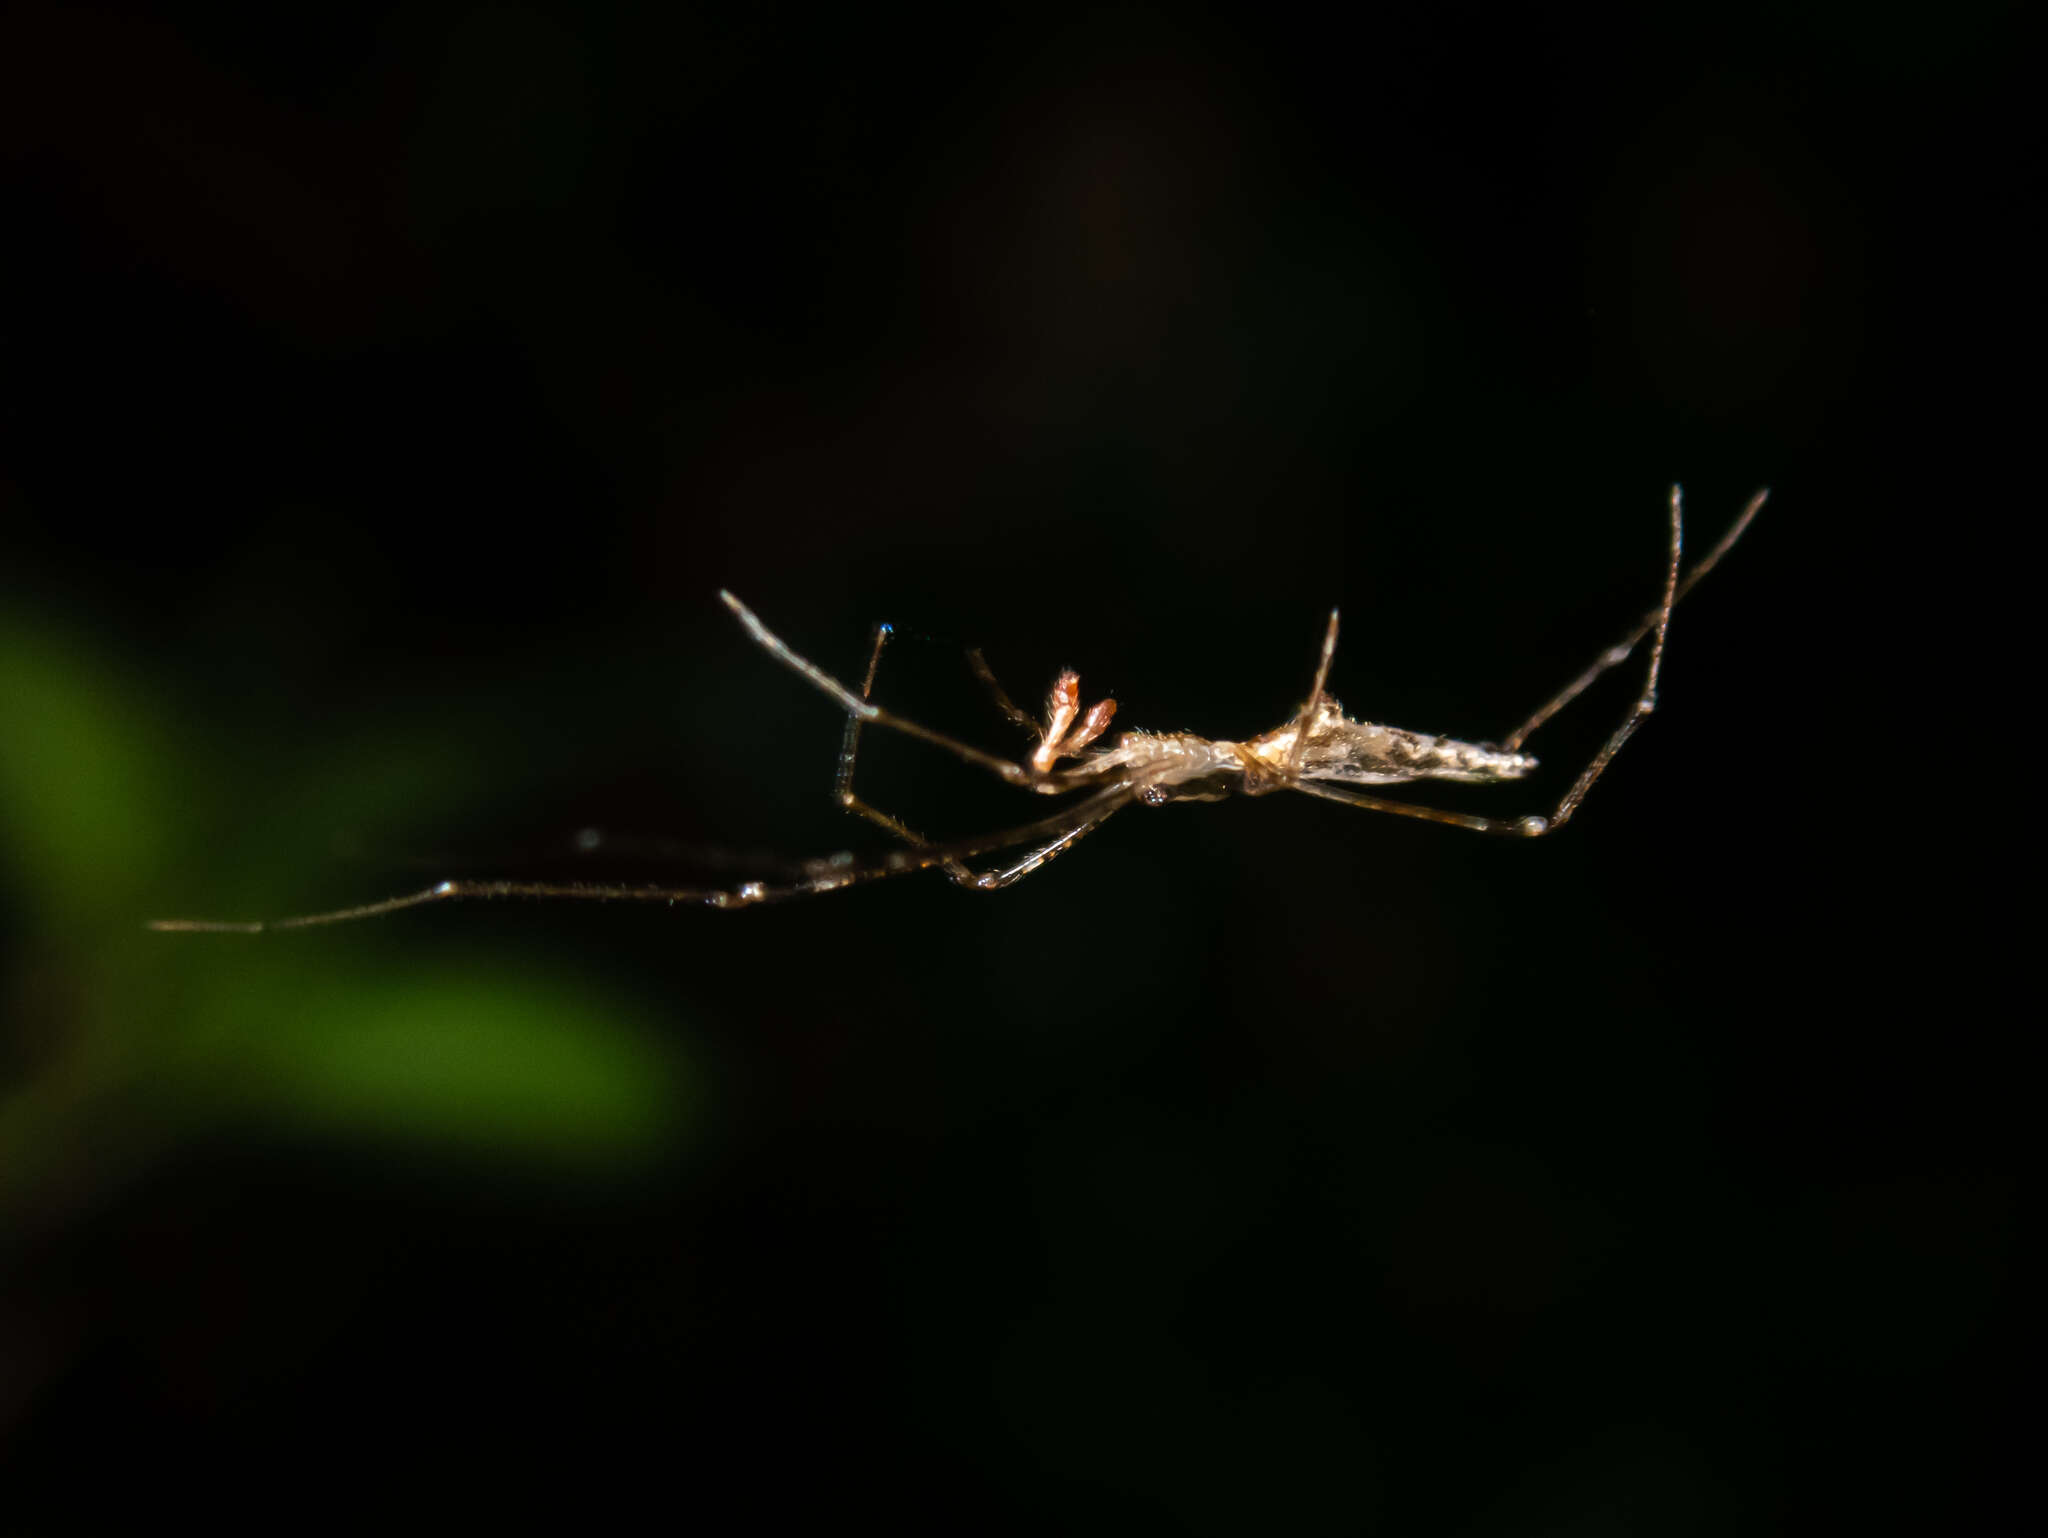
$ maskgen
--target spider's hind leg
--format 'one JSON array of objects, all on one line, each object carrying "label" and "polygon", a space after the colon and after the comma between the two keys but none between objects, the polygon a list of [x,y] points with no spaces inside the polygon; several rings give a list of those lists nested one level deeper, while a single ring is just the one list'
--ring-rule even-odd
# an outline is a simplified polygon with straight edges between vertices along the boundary
[{"label": "spider's hind leg", "polygon": [[1655,710],[1658,682],[1671,614],[1677,600],[1682,559],[1683,532],[1682,491],[1674,483],[1669,498],[1670,542],[1662,600],[1655,614],[1652,646],[1643,686],[1633,706],[1584,769],[1539,830],[1531,826],[1531,831],[1553,832],[1568,822],[1589,789],[1637,728]]},{"label": "spider's hind leg", "polygon": [[1656,705],[1658,681],[1671,615],[1678,600],[1726,554],[1760,509],[1767,493],[1758,492],[1727,532],[1681,581],[1683,530],[1682,491],[1674,484],[1669,497],[1669,547],[1660,602],[1632,634],[1607,652],[1507,740],[1506,747],[1516,748],[1536,729],[1603,673],[1625,660],[1646,636],[1653,638],[1644,684],[1632,705],[1548,816],[1533,815],[1516,818],[1473,816],[1375,796],[1347,788],[1299,781],[1290,787],[1325,800],[1460,827],[1468,830],[1519,837],[1536,837],[1558,830],[1570,820],[1594,783]]},{"label": "spider's hind leg", "polygon": [[[1757,491],[1722,536],[1675,586],[1668,602],[1650,610],[1627,636],[1600,654],[1590,665],[1499,743],[1508,750],[1518,750],[1528,738],[1608,671],[1625,662],[1644,639],[1668,621],[1669,610],[1717,565],[1744,533],[1763,506],[1769,494],[1767,488]],[[1674,485],[1671,494],[1674,504],[1682,501],[1682,490]]]}]

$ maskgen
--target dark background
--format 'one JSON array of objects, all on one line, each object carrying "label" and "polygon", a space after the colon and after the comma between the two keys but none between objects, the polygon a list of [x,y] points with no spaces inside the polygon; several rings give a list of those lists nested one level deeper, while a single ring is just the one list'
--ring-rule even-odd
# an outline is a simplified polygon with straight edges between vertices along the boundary
[{"label": "dark background", "polygon": [[[279,1483],[314,1512],[424,1479],[466,1503],[652,1496],[681,1522],[790,1517],[1029,1531],[1731,1532],[1955,1519],[2017,1440],[1999,1426],[2020,1084],[1963,889],[1933,871],[1949,807],[1911,799],[1976,734],[1931,655],[1966,599],[1935,573],[1947,555],[2001,564],[1958,476],[2020,410],[1964,404],[2016,255],[1999,146],[2024,141],[2005,9],[1717,8],[1633,19],[1401,9],[1324,31],[1289,15],[1102,13],[1083,20],[660,7],[308,6],[270,15],[20,6],[0,24],[0,707],[6,1034],[0,1049],[0,1454],[9,1504],[66,1524],[137,1506],[239,1510]],[[1674,625],[1661,710],[1562,837],[1515,844],[1287,797],[1127,812],[1045,873],[986,899],[924,877],[742,914],[585,904],[444,906],[344,928],[252,939],[145,935],[147,916],[270,916],[390,895],[454,873],[701,876],[549,854],[583,826],[791,858],[881,843],[827,803],[838,717],[749,644],[712,595],[728,585],[819,663],[854,676],[873,620],[978,643],[1022,699],[1070,664],[1133,725],[1242,737],[1279,722],[1304,694],[1328,606],[1347,617],[1331,688],[1363,717],[1479,739],[1504,733],[1651,603],[1674,479],[1701,549],[1763,484],[1771,506]],[[872,737],[862,786],[921,829],[967,834],[1043,810],[916,745]],[[901,644],[881,690],[916,718],[1016,752],[951,650]],[[1537,784],[1427,799],[1508,815],[1547,808],[1627,703],[1633,671],[1545,730]]]}]

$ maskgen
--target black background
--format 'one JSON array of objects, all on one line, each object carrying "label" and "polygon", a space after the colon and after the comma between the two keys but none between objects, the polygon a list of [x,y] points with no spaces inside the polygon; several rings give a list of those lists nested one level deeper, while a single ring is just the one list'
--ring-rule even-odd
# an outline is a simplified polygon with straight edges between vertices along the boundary
[{"label": "black background", "polygon": [[[17,850],[7,909],[13,1123],[0,1381],[8,1499],[74,1518],[156,1500],[236,1508],[277,1487],[314,1512],[421,1478],[464,1502],[654,1498],[680,1522],[776,1518],[1043,1530],[1752,1531],[1956,1518],[2007,1448],[1993,1420],[2015,1208],[2009,1021],[1981,993],[1968,895],[1923,872],[1942,823],[1911,795],[1961,743],[1929,649],[1957,595],[1930,572],[1944,554],[1993,548],[1966,497],[1918,498],[1916,474],[2000,433],[1959,358],[2003,322],[2007,14],[1997,8],[1672,10],[1653,20],[1403,9],[1328,28],[1276,12],[1044,16],[310,5],[242,15],[19,7],[0,31],[6,229],[0,260],[0,600],[107,659],[200,762],[102,934],[58,909]],[[151,914],[271,915],[379,897],[459,869],[600,873],[523,856],[586,826],[790,857],[881,845],[827,803],[838,718],[749,644],[712,596],[729,586],[821,665],[855,675],[872,621],[975,642],[1024,699],[1069,664],[1132,725],[1249,736],[1301,699],[1329,605],[1346,613],[1332,690],[1363,717],[1483,740],[1507,729],[1648,607],[1677,479],[1698,549],[1764,484],[1772,504],[1674,626],[1660,711],[1562,837],[1498,842],[1289,797],[1127,812],[1043,874],[987,899],[924,877],[742,914],[574,904],[444,906],[352,928],[249,940],[134,935]],[[437,977],[447,958],[603,980],[692,1072],[684,1136],[600,1174],[69,1087],[148,1046],[77,1024],[117,951],[146,994],[227,967],[288,968],[309,1000],[332,965]],[[912,744],[871,739],[863,787],[928,832],[975,832],[1041,809]],[[1015,752],[951,651],[903,643],[882,694],[917,718]],[[1541,735],[1538,784],[1431,798],[1477,812],[1543,810],[1628,702],[1618,678]],[[38,718],[6,710],[12,754],[33,752]]]}]

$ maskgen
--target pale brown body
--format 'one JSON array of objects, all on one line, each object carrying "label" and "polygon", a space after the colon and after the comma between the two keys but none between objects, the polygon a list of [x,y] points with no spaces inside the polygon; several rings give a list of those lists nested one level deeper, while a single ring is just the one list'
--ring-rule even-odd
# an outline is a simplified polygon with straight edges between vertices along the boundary
[{"label": "pale brown body", "polygon": [[[159,930],[249,932],[341,922],[450,899],[518,896],[649,901],[731,908],[836,890],[853,884],[936,867],[971,890],[996,891],[1033,872],[1125,807],[1289,790],[1358,807],[1490,833],[1533,838],[1562,828],[1613,757],[1655,706],[1657,680],[1673,605],[1731,549],[1766,500],[1760,491],[1708,554],[1681,581],[1682,497],[1674,485],[1670,500],[1670,544],[1661,603],[1621,642],[1607,650],[1499,745],[1478,744],[1350,719],[1325,690],[1338,635],[1338,614],[1332,610],[1311,692],[1290,721],[1248,740],[1209,739],[1193,733],[1126,732],[1109,747],[1094,747],[1116,712],[1112,699],[1081,708],[1078,675],[1063,672],[1054,685],[1041,723],[1013,705],[976,651],[968,659],[1002,711],[1037,739],[1021,762],[998,757],[881,708],[870,696],[890,627],[877,626],[866,676],[858,693],[796,653],[729,592],[719,596],[761,647],[838,703],[848,717],[833,794],[840,805],[896,835],[907,847],[876,858],[845,852],[798,864],[795,878],[708,888],[481,880],[447,881],[423,891],[355,907],[263,923],[163,920],[150,925]],[[978,838],[935,844],[860,798],[852,787],[860,733],[868,723],[920,739],[1024,789],[1046,794],[1089,792],[1046,818]],[[1506,818],[1476,816],[1386,799],[1359,789],[1426,780],[1491,783],[1522,779],[1538,765],[1520,746],[1541,724],[1654,635],[1644,686],[1626,715],[1549,814]],[[976,873],[963,863],[975,856],[1034,845],[1015,863]]]},{"label": "pale brown body", "polygon": [[1426,778],[1486,784],[1521,778],[1537,768],[1537,759],[1527,754],[1350,719],[1336,700],[1325,698],[1307,729],[1307,741],[1296,768],[1290,768],[1303,727],[1294,721],[1243,742],[1205,739],[1190,733],[1128,733],[1099,761],[1135,765],[1172,758],[1184,765],[1166,780],[1169,786],[1220,775],[1242,774],[1241,790],[1252,795],[1289,787],[1292,777],[1358,785],[1386,785]]}]

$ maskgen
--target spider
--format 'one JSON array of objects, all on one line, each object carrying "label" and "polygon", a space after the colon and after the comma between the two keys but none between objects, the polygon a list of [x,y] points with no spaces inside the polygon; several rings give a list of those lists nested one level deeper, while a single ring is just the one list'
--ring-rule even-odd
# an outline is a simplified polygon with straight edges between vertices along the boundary
[{"label": "spider", "polygon": [[[1682,492],[1673,485],[1669,499],[1670,540],[1661,600],[1628,635],[1605,652],[1497,745],[1467,742],[1351,719],[1325,689],[1340,629],[1338,610],[1329,615],[1310,692],[1301,707],[1281,725],[1244,741],[1209,739],[1187,732],[1126,732],[1111,746],[1097,746],[1117,709],[1110,698],[1083,707],[1078,675],[1069,669],[1056,678],[1042,721],[1033,719],[1006,695],[977,649],[967,661],[1001,712],[1036,738],[1026,757],[1011,762],[876,705],[870,695],[892,627],[877,624],[859,693],[795,652],[730,591],[718,595],[758,645],[835,702],[848,716],[833,789],[838,804],[901,840],[902,848],[869,858],[847,851],[795,864],[790,878],[708,887],[453,878],[421,891],[351,907],[267,921],[154,920],[148,926],[158,931],[252,933],[355,921],[441,901],[512,897],[647,901],[728,909],[835,891],[855,884],[936,868],[970,891],[996,892],[1037,871],[1125,807],[1293,791],[1346,805],[1492,834],[1528,838],[1555,832],[1571,820],[1594,783],[1653,708],[1672,608],[1731,549],[1763,506],[1768,491],[1758,491],[1710,551],[1681,577]],[[859,743],[866,725],[889,729],[932,745],[1025,791],[1049,795],[1085,792],[1046,817],[979,837],[935,843],[861,798],[852,787]],[[1643,687],[1627,712],[1550,813],[1509,818],[1470,815],[1382,797],[1364,789],[1421,780],[1492,783],[1522,779],[1538,762],[1520,749],[1531,735],[1604,673],[1624,662],[1646,637],[1653,637]],[[1021,849],[1023,855],[976,872],[967,861]]]}]

